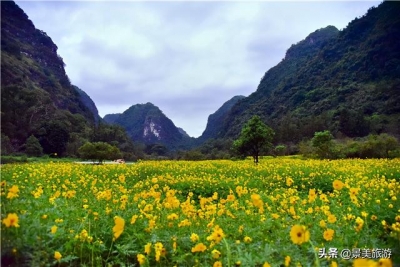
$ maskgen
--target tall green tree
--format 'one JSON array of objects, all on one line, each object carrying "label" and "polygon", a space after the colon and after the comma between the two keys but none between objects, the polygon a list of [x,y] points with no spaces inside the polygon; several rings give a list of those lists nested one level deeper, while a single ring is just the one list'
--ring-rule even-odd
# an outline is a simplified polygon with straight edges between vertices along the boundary
[{"label": "tall green tree", "polygon": [[329,130],[327,130],[319,132],[315,132],[314,136],[311,141],[312,145],[316,150],[317,155],[321,158],[330,158],[332,155],[332,150],[334,145],[333,141],[333,137]]},{"label": "tall green tree", "polygon": [[78,152],[81,157],[81,158],[95,161],[96,159],[100,165],[101,164],[102,164],[104,160],[108,160],[107,159],[111,160],[116,159],[121,157],[121,153],[119,149],[116,147],[104,142],[94,142],[92,143],[88,142],[79,148]]},{"label": "tall green tree", "polygon": [[43,152],[43,149],[39,141],[35,136],[32,135],[27,139],[26,144],[26,154],[29,156],[41,156]]},{"label": "tall green tree", "polygon": [[3,133],[1,133],[1,155],[6,155],[11,154],[14,150],[9,137]]},{"label": "tall green tree", "polygon": [[255,115],[242,127],[241,133],[238,139],[233,143],[233,147],[236,152],[242,155],[246,156],[251,155],[253,158],[255,163],[258,163],[259,159],[260,153],[272,147],[272,140],[274,135],[274,131],[269,127],[261,120],[259,116]]},{"label": "tall green tree", "polygon": [[45,122],[38,132],[40,144],[41,144],[43,148],[43,152],[46,154],[52,154],[56,153],[59,156],[63,156],[66,150],[67,145],[69,138],[70,133],[68,127],[65,123],[58,121],[52,120],[48,122]]}]

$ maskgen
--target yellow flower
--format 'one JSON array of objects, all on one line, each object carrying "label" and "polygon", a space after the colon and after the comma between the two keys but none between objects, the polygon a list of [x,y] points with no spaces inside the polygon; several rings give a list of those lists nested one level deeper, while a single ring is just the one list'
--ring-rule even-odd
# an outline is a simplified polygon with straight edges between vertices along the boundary
[{"label": "yellow flower", "polygon": [[218,198],[218,192],[214,192],[212,198],[213,200],[217,200]]},{"label": "yellow flower", "polygon": [[18,186],[14,185],[7,191],[9,191],[7,195],[7,198],[10,199],[18,197],[19,190]]},{"label": "yellow flower", "polygon": [[294,244],[298,244],[299,245],[303,243],[308,242],[310,238],[310,234],[308,230],[306,230],[305,226],[299,225],[295,225],[291,228],[290,235],[291,239]]},{"label": "yellow flower", "polygon": [[330,267],[338,267],[338,264],[334,261],[332,261]]},{"label": "yellow flower", "polygon": [[286,178],[286,185],[289,187],[293,184],[294,180],[293,182],[293,178],[292,180],[289,176],[289,178]]},{"label": "yellow flower", "polygon": [[227,196],[227,201],[229,202],[233,202],[235,200],[235,196],[231,194]]},{"label": "yellow flower", "polygon": [[211,222],[207,224],[207,227],[210,228],[214,225],[214,222],[215,218],[213,218]]},{"label": "yellow flower", "polygon": [[245,237],[244,238],[244,242],[246,243],[250,243],[252,240],[253,239],[247,236]]},{"label": "yellow flower", "polygon": [[378,266],[387,267],[393,267],[393,265],[391,259],[387,258],[381,258],[378,263]]},{"label": "yellow flower", "polygon": [[207,248],[203,243],[198,243],[200,244],[196,244],[196,246],[191,249],[192,253],[199,252],[203,252],[208,249]]},{"label": "yellow flower", "polygon": [[114,240],[116,240],[121,235],[124,230],[124,227],[125,223],[124,219],[118,216],[115,216],[114,218],[114,222],[115,224],[113,228]]},{"label": "yellow flower", "polygon": [[353,261],[353,267],[376,267],[376,265],[375,261],[367,259],[362,259],[358,258]]},{"label": "yellow flower", "polygon": [[310,203],[314,202],[317,197],[315,189],[310,189],[309,192],[308,198],[308,202]]},{"label": "yellow flower", "polygon": [[207,238],[208,241],[214,241],[218,244],[225,236],[225,235],[222,228],[220,228],[217,224],[214,228],[214,229],[213,233],[209,236]]},{"label": "yellow flower", "polygon": [[278,219],[280,216],[278,214],[274,213],[271,215],[274,219]]},{"label": "yellow flower", "polygon": [[221,254],[220,251],[219,251],[215,249],[211,252],[213,258],[217,259],[218,258],[219,258]]},{"label": "yellow flower", "polygon": [[263,267],[271,267],[271,265],[267,262],[266,261],[263,265]]},{"label": "yellow flower", "polygon": [[155,258],[157,262],[159,261],[161,256],[165,256],[166,254],[166,250],[161,242],[157,242],[155,245],[155,254],[156,252]]},{"label": "yellow flower", "polygon": [[286,256],[285,259],[285,264],[284,262],[285,266],[286,267],[288,267],[290,264],[291,260],[290,256]]},{"label": "yellow flower", "polygon": [[151,251],[151,246],[152,244],[151,243],[147,243],[145,246],[145,253],[148,255],[150,255]]},{"label": "yellow flower", "polygon": [[357,196],[360,190],[360,188],[350,188],[350,192],[349,192],[351,197],[352,195],[353,197]]},{"label": "yellow flower", "polygon": [[60,252],[56,251],[55,250],[54,257],[58,262],[62,257],[62,254]]},{"label": "yellow flower", "polygon": [[41,218],[43,219],[47,219],[48,215],[44,214],[44,216],[43,214]]},{"label": "yellow flower", "polygon": [[9,213],[6,218],[3,219],[2,222],[7,227],[19,227],[18,220],[19,222],[19,219],[16,213]]},{"label": "yellow flower", "polygon": [[146,263],[146,257],[142,254],[138,254],[137,257],[137,259],[140,265],[142,265]]},{"label": "yellow flower", "polygon": [[328,217],[328,222],[331,223],[335,223],[337,219],[335,215],[331,214],[329,214]]},{"label": "yellow flower", "polygon": [[335,230],[329,229],[328,229],[324,231],[323,236],[326,241],[331,241],[333,239],[334,231]]},{"label": "yellow flower", "polygon": [[133,215],[131,219],[131,223],[130,221],[131,224],[135,224],[136,221],[138,217],[138,215]]},{"label": "yellow flower", "polygon": [[54,234],[56,233],[58,227],[56,226],[52,226],[51,229],[51,233]]},{"label": "yellow flower", "polygon": [[199,240],[199,236],[197,234],[193,233],[192,233],[190,237],[191,241],[195,243],[196,242]]},{"label": "yellow flower", "polygon": [[344,185],[343,182],[342,182],[339,180],[334,180],[333,183],[333,188],[337,190],[341,190],[342,189]]},{"label": "yellow flower", "polygon": [[364,220],[359,217],[357,217],[356,220],[356,231],[358,232],[362,229],[364,224]]},{"label": "yellow flower", "polygon": [[216,261],[215,263],[214,261],[213,267],[222,267],[222,265],[221,261]]},{"label": "yellow flower", "polygon": [[321,228],[325,228],[326,226],[326,222],[323,220],[321,220],[319,224]]},{"label": "yellow flower", "polygon": [[169,220],[177,220],[179,216],[175,213],[173,213],[167,216],[168,221]]}]

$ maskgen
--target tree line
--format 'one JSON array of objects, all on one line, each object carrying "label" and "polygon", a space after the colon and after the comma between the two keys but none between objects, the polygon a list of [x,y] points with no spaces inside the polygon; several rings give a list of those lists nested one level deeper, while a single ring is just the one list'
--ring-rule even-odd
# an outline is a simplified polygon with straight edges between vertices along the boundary
[{"label": "tree line", "polygon": [[[50,123],[52,131],[48,134],[29,137],[24,145],[25,155],[38,157],[46,154],[54,157],[65,156],[79,157],[83,159],[92,160],[101,163],[105,160],[110,160],[121,158],[130,161],[141,159],[161,160],[165,159],[186,160],[238,159],[243,159],[249,156],[253,158],[254,163],[258,163],[261,156],[281,156],[299,154],[309,158],[331,159],[348,158],[389,158],[400,157],[400,148],[399,141],[393,136],[386,133],[379,134],[371,134],[365,137],[335,139],[330,130],[317,131],[311,139],[303,140],[296,145],[290,144],[274,143],[275,135],[274,130],[265,124],[259,116],[255,115],[243,126],[240,134],[236,140],[230,139],[210,139],[194,149],[169,151],[163,144],[146,144],[133,143],[121,126],[99,124],[93,130],[88,140],[78,135],[71,134],[60,124]],[[2,134],[2,156],[12,149],[8,137]]]}]

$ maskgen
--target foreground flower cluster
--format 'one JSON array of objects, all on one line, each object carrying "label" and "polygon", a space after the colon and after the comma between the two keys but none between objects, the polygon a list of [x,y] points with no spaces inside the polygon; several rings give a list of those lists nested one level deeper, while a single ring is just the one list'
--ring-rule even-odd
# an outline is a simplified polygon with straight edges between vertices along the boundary
[{"label": "foreground flower cluster", "polygon": [[[1,184],[2,210],[1,237],[2,258],[15,266],[28,262],[33,266],[63,263],[72,266],[88,265],[99,266],[110,264],[137,266],[306,266],[314,265],[319,266],[392,266],[396,262],[400,262],[400,160],[349,160],[327,161],[288,159],[263,159],[258,165],[245,161],[209,161],[193,162],[177,161],[143,162],[131,165],[86,166],[75,164],[58,163],[11,165],[1,165],[2,180]],[[330,254],[326,257],[320,252],[333,250],[374,251],[386,249],[392,254],[380,254],[372,259],[372,254],[346,259]]]}]

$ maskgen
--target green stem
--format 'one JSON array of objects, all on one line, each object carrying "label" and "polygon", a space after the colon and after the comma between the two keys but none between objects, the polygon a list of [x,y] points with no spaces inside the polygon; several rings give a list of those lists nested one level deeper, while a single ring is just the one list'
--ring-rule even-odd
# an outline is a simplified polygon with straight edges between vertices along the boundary
[{"label": "green stem", "polygon": [[319,258],[316,251],[314,246],[311,240],[309,240],[310,245],[311,244],[313,252],[314,252],[315,261],[316,265],[316,267],[320,267],[320,263]]},{"label": "green stem", "polygon": [[227,242],[225,238],[223,238],[224,243],[227,250],[227,259],[228,263],[227,261],[228,265],[226,266],[231,266],[230,262],[231,254],[230,248],[228,243]]},{"label": "green stem", "polygon": [[106,259],[107,262],[110,256],[111,252],[111,250],[113,245],[114,239],[113,239],[111,244],[110,247],[109,252],[107,257],[107,261]]},{"label": "green stem", "polygon": [[[94,247],[92,242],[91,247],[91,252],[92,262],[91,260],[92,264],[92,267],[94,267]],[[91,236],[91,223],[89,218],[89,236]]]}]

